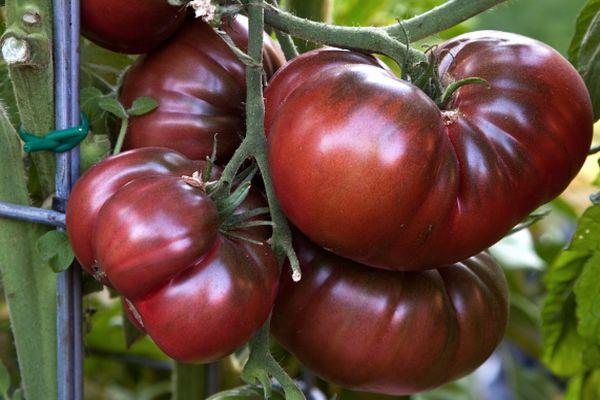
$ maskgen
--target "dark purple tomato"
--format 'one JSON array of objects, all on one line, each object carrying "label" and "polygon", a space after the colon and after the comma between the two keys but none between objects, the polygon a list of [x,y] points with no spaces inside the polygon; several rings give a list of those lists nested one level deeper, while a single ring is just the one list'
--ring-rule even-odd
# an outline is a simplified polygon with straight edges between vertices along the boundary
[{"label": "dark purple tomato", "polygon": [[231,238],[219,231],[219,214],[213,201],[202,189],[188,184],[181,178],[202,170],[204,163],[190,161],[180,154],[164,148],[142,148],[111,157],[90,169],[75,185],[67,211],[67,228],[76,256],[84,268],[100,280],[116,289],[125,299],[128,312],[138,327],[142,328],[168,356],[183,362],[209,362],[227,355],[248,341],[268,317],[275,297],[279,273],[277,263],[262,231],[245,230],[241,232],[262,245]]},{"label": "dark purple tomato", "polygon": [[294,283],[288,273],[282,276],[278,295],[273,313],[271,329],[276,339],[305,365],[319,376],[338,385],[357,390],[397,395],[414,393],[430,389],[470,373],[488,358],[502,338],[507,324],[508,308],[508,292],[505,279],[500,268],[488,253],[481,253],[464,261],[443,268],[417,272],[377,270],[327,252],[300,237],[295,243],[304,277],[299,283]]},{"label": "dark purple tomato", "polygon": [[491,86],[471,84],[458,89],[447,108],[442,109],[420,89],[398,78],[363,55],[341,50],[319,50],[307,53],[290,62],[273,77],[266,91],[266,127],[269,145],[269,160],[276,193],[286,214],[297,227],[316,243],[340,255],[371,266],[395,270],[421,270],[445,265],[468,258],[496,242],[531,212],[563,191],[582,166],[591,141],[593,124],[590,98],[583,81],[572,66],[556,51],[542,43],[519,35],[490,31],[465,34],[441,44],[435,51],[441,81],[445,84],[470,77],[483,77]]},{"label": "dark purple tomato", "polygon": [[108,49],[119,52],[133,54],[145,53],[157,47],[176,31],[183,22],[186,14],[185,7],[170,6],[166,0],[81,0],[81,29],[84,36],[97,44]]},{"label": "dark purple tomato", "polygon": [[[190,19],[173,38],[156,51],[139,60],[127,73],[121,89],[121,101],[128,107],[139,96],[150,96],[159,102],[158,109],[148,114],[132,118],[125,141],[125,149],[152,146],[168,147],[178,151],[191,159],[203,160],[212,153],[214,137],[218,133],[218,156],[221,162],[233,153],[244,134],[245,70],[245,66],[211,27],[200,20]],[[277,44],[265,33],[265,46],[263,54],[263,61],[266,73],[270,76],[283,64],[284,58]],[[230,22],[224,22],[223,28],[240,48],[247,49],[248,33],[247,19],[241,15]]]}]

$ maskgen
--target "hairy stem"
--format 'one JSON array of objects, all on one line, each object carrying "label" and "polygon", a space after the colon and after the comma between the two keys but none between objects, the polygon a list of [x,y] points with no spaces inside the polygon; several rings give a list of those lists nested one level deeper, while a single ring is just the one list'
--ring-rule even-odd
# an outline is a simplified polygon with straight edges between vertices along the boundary
[{"label": "hairy stem", "polygon": [[214,190],[222,190],[230,187],[237,172],[245,160],[249,158],[255,158],[263,179],[271,216],[274,226],[271,246],[280,264],[288,259],[293,272],[293,279],[297,281],[301,279],[301,274],[298,260],[292,245],[291,231],[286,218],[275,195],[267,160],[267,143],[264,128],[263,76],[262,57],[264,24],[262,4],[258,6],[255,2],[249,5],[249,33],[248,56],[254,61],[247,64],[246,73],[247,96],[246,101],[246,136],[224,169],[221,177]]},{"label": "hairy stem", "polygon": [[[285,4],[287,10],[294,15],[314,21],[318,21],[328,23],[332,23],[334,0],[286,0]],[[296,43],[301,52],[305,52],[316,48],[319,46],[305,40],[297,40]]]},{"label": "hairy stem", "polygon": [[[359,50],[387,55],[393,59],[400,65],[405,64],[407,53],[405,43],[389,35],[385,29],[372,27],[353,27],[337,26],[309,20],[295,16],[270,5],[267,5],[265,11],[265,21],[274,28],[285,32],[295,37],[322,44],[338,47]],[[408,55],[410,61],[425,61],[427,57],[421,52],[410,48]]]},{"label": "hairy stem", "polygon": [[[17,0],[8,0],[5,5],[6,19],[6,29],[2,36],[2,43],[3,47],[8,43],[19,43],[20,49],[25,49],[24,56],[4,59],[9,68],[10,77],[15,91],[15,96],[19,111],[20,121],[26,131],[39,135],[43,135],[54,128],[54,116],[53,63],[51,50],[52,36],[52,0],[34,0],[26,2]],[[40,182],[43,196],[47,197],[55,191],[54,179],[55,163],[54,155],[50,152],[39,152],[31,154]],[[40,22],[35,24],[27,23],[26,15],[36,15]]]},{"label": "hairy stem", "polygon": [[265,20],[270,26],[299,38],[326,45],[383,54],[393,58],[400,66],[407,61],[424,61],[426,57],[420,52],[411,48],[408,56],[409,60],[406,60],[406,50],[403,45],[406,41],[405,31],[411,42],[419,40],[440,32],[507,0],[450,0],[442,5],[422,14],[396,24],[381,28],[367,27],[352,27],[331,25],[300,18],[272,6],[267,6],[265,10]]},{"label": "hairy stem", "polygon": [[[0,219],[0,272],[1,282],[7,305],[18,358],[21,381],[20,385],[28,399],[45,399],[52,400],[57,398],[56,383],[56,304],[53,300],[56,296],[56,276],[46,261],[42,261],[35,247],[36,241],[47,230],[28,222],[4,219]],[[29,198],[18,136],[9,121],[4,108],[0,108],[0,201],[23,205],[28,205]]]},{"label": "hairy stem", "polygon": [[[287,60],[290,60],[298,56],[299,54],[298,50],[294,41],[290,35],[279,30],[275,30],[275,34]],[[278,7],[278,0],[269,0],[272,5]]]},{"label": "hairy stem", "polygon": [[[402,22],[402,24],[408,33],[411,42],[417,41],[450,28],[507,0],[451,0],[426,12]],[[388,34],[399,39],[403,37],[402,27],[398,23],[384,28]]]},{"label": "hairy stem", "polygon": [[121,125],[120,129],[115,146],[113,151],[113,155],[117,155],[121,152],[125,137],[128,128],[129,122],[129,118],[123,118],[121,121]]}]

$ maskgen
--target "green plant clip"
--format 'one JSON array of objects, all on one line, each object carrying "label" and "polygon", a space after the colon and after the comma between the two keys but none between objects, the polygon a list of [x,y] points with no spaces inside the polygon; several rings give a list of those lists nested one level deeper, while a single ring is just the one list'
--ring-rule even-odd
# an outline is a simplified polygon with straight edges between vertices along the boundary
[{"label": "green plant clip", "polygon": [[52,131],[43,136],[37,136],[27,132],[21,127],[19,130],[19,136],[24,143],[23,150],[28,153],[42,151],[52,151],[55,153],[61,153],[66,152],[74,148],[85,139],[90,129],[90,125],[88,117],[82,111],[81,115],[81,125],[61,130]]}]

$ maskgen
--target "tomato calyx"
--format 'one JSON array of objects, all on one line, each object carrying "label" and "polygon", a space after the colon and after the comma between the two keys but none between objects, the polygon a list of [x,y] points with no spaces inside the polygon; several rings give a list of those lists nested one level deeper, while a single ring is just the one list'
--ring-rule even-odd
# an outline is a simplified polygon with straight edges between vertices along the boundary
[{"label": "tomato calyx", "polygon": [[410,81],[422,90],[432,99],[433,99],[441,110],[449,110],[453,96],[461,87],[468,85],[476,84],[485,85],[489,89],[491,86],[488,81],[480,77],[467,77],[457,81],[453,81],[444,86],[439,77],[439,66],[436,58],[431,50],[436,49],[433,45],[427,52],[429,55],[427,62],[423,61],[416,64],[409,69],[408,74],[411,77],[416,77]]},{"label": "tomato calyx", "polygon": [[468,77],[463,79],[453,82],[446,86],[439,100],[438,104],[441,109],[446,109],[448,106],[454,94],[462,87],[468,85],[476,84],[485,85],[489,90],[491,87],[490,83],[486,80],[482,78],[478,77]]}]

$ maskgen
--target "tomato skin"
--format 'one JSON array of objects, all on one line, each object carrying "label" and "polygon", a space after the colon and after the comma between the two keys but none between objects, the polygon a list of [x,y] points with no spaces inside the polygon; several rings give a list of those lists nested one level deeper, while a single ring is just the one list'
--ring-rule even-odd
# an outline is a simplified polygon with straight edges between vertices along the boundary
[{"label": "tomato skin", "polygon": [[199,361],[198,353],[202,355],[201,362],[214,361],[232,353],[248,341],[267,319],[273,306],[277,289],[278,267],[268,245],[258,246],[231,240],[220,236],[214,249],[202,260],[187,271],[175,278],[152,296],[146,297],[135,302],[136,308],[141,315],[145,329],[159,347],[173,358],[183,362]]},{"label": "tomato skin", "polygon": [[[218,156],[221,161],[232,155],[244,134],[245,66],[211,27],[200,20],[190,20],[164,46],[136,62],[126,75],[121,90],[120,99],[124,105],[130,106],[135,99],[141,96],[150,96],[159,102],[159,108],[148,114],[132,118],[125,141],[125,148],[129,149],[150,146],[158,146],[172,148],[192,159],[203,160],[212,153],[214,136],[218,133]],[[271,76],[284,62],[283,54],[276,43],[266,33],[263,60],[267,75]],[[247,48],[248,26],[246,17],[239,16],[229,23],[225,22],[223,28],[241,49]]]},{"label": "tomato skin", "polygon": [[180,177],[168,176],[152,176],[134,180],[121,189],[105,202],[97,216],[93,234],[94,253],[98,263],[109,278],[115,289],[129,299],[134,300],[164,285],[165,280],[185,270],[214,247],[218,232],[218,213],[214,204],[203,192],[185,183]]},{"label": "tomato skin", "polygon": [[81,0],[81,25],[83,35],[95,43],[103,47],[114,51],[131,54],[147,53],[161,44],[178,29],[185,19],[186,12],[185,7],[170,6],[165,0]]},{"label": "tomato skin", "polygon": [[[67,227],[75,254],[86,270],[123,295],[128,314],[136,326],[147,333],[166,354],[180,362],[209,362],[225,356],[248,341],[267,319],[275,299],[279,276],[279,270],[275,257],[267,244],[265,230],[244,230],[239,233],[264,244],[258,245],[227,238],[219,230],[219,216],[215,204],[203,191],[184,182],[182,175],[190,176],[204,168],[204,162],[192,162],[179,153],[163,148],[144,148],[129,151],[108,159],[91,168],[75,185],[67,211]],[[253,193],[237,212],[243,212],[265,204],[262,199]]]},{"label": "tomato skin", "polygon": [[283,209],[293,223],[316,243],[340,255],[374,267],[399,270],[421,270],[453,263],[478,253],[497,241],[531,212],[563,191],[584,162],[591,141],[593,126],[591,102],[583,81],[572,66],[558,53],[542,43],[514,34],[487,31],[464,34],[437,47],[440,79],[445,82],[476,76],[487,80],[490,85],[467,85],[456,92],[447,111],[443,111],[418,88],[369,63],[333,62],[320,66],[330,54],[319,50],[303,55],[289,63],[274,76],[266,92],[269,157],[275,190]]},{"label": "tomato skin", "polygon": [[125,152],[116,156],[110,157],[110,161],[104,161],[88,170],[78,182],[70,197],[66,214],[66,221],[68,233],[79,262],[86,271],[93,275],[97,275],[94,270],[95,259],[92,241],[94,227],[99,212],[105,202],[124,186],[135,179],[152,176],[176,176],[189,175],[202,168],[202,164],[198,162],[192,162],[177,152],[156,148],[145,148],[135,151]]},{"label": "tomato skin", "polygon": [[500,268],[487,253],[481,253],[463,262],[435,270],[408,272],[376,270],[329,253],[304,239],[294,241],[303,273],[303,279],[298,283],[293,283],[288,273],[282,276],[279,293],[273,313],[271,330],[277,340],[311,370],[324,379],[351,389],[395,395],[410,394],[433,388],[469,373],[486,360],[502,338],[507,323],[508,309],[508,291],[505,279]]}]

